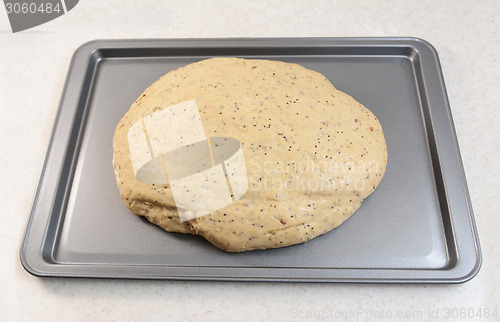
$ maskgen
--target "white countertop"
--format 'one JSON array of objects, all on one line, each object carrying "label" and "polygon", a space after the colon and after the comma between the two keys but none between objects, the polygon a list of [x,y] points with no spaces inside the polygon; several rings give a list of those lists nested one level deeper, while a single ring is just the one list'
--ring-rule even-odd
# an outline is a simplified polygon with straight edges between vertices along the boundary
[{"label": "white countertop", "polygon": [[[499,243],[498,224],[500,180],[500,111],[498,103],[500,34],[499,30],[500,2],[495,0],[485,1],[269,1],[143,1],[121,0],[109,1],[83,0],[66,15],[24,32],[12,34],[4,8],[0,10],[0,92],[1,102],[0,151],[2,222],[0,226],[0,321],[25,320],[183,320],[229,321],[243,319],[255,321],[280,320],[384,320],[390,315],[396,320],[405,315],[411,320],[443,321],[449,313],[466,322],[465,314],[475,313],[474,321],[500,321],[500,311],[494,319],[493,312],[500,310]],[[478,275],[468,283],[456,285],[383,285],[187,282],[67,279],[37,278],[27,273],[20,264],[19,251],[72,54],[82,43],[95,39],[124,38],[159,38],[277,37],[412,36],[423,38],[434,45],[439,53],[477,223],[483,254],[483,266]]]}]

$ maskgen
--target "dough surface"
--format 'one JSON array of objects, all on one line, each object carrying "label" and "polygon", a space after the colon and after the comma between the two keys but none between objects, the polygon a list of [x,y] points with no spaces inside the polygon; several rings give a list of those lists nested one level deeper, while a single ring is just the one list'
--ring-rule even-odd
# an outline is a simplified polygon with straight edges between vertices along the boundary
[{"label": "dough surface", "polygon": [[[283,247],[304,242],[329,231],[341,224],[359,208],[363,200],[373,192],[383,177],[387,162],[387,149],[381,125],[375,115],[347,94],[339,91],[321,74],[296,64],[265,60],[249,60],[234,58],[213,58],[190,64],[166,74],[144,91],[117,125],[113,141],[114,154],[113,163],[117,184],[123,201],[132,213],[142,216],[167,231],[201,235],[218,248],[231,252]],[[242,197],[222,209],[188,221],[180,221],[170,184],[150,184],[137,181],[131,161],[128,134],[131,127],[153,112],[190,100],[196,101],[207,137],[229,137],[239,140],[246,164],[248,189]]]}]

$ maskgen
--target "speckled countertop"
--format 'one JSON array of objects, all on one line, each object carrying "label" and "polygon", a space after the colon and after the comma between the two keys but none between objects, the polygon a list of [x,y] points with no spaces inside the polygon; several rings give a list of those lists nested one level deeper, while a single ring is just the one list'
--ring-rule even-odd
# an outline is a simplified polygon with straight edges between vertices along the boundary
[{"label": "speckled countertop", "polygon": [[[500,264],[497,212],[500,207],[500,199],[496,195],[500,189],[500,153],[498,148],[500,110],[498,106],[499,84],[498,80],[500,40],[499,28],[500,2],[494,0],[486,1],[346,1],[142,1],[122,0],[108,1],[84,0],[67,14],[48,23],[20,33],[12,34],[4,8],[0,10],[0,93],[1,101],[0,152],[2,223],[0,227],[0,280],[0,321],[73,320],[174,320],[230,321],[235,320],[368,320],[446,320],[465,320],[491,321],[500,320],[499,276],[496,269]],[[483,266],[478,275],[468,283],[456,285],[375,285],[188,282],[62,279],[32,277],[19,263],[19,250],[45,155],[71,57],[76,48],[88,40],[118,38],[309,37],[374,36],[413,36],[422,38],[434,45],[439,53],[476,218],[483,254]]]}]

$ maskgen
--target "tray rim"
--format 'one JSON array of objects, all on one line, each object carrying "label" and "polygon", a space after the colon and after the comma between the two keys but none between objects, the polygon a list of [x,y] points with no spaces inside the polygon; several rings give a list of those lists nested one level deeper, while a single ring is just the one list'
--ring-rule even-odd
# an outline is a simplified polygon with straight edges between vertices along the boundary
[{"label": "tray rim", "polygon": [[[482,263],[482,256],[472,208],[446,90],[437,51],[433,46],[423,39],[412,37],[382,37],[342,38],[322,37],[318,38],[255,38],[129,39],[95,40],[85,43],[78,48],[73,55],[61,98],[46,156],[27,225],[20,252],[21,265],[34,276],[146,279],[186,280],[313,282],[401,283],[460,283],[468,281],[478,273]],[[422,89],[426,100],[437,97],[443,99],[439,102],[442,106],[448,125],[445,129],[432,125],[433,116],[429,125],[439,153],[443,150],[449,156],[453,156],[451,164],[439,165],[443,173],[446,195],[463,196],[463,200],[447,200],[447,207],[455,207],[461,201],[466,213],[459,213],[460,218],[456,218],[450,214],[450,223],[453,227],[454,235],[467,236],[469,245],[460,239],[454,239],[457,257],[454,267],[442,269],[364,269],[339,268],[323,269],[325,271],[343,271],[343,277],[319,276],[312,278],[305,278],[306,274],[300,275],[301,271],[308,271],[312,268],[271,268],[275,274],[246,276],[231,277],[217,274],[211,276],[203,272],[204,266],[196,267],[177,266],[168,268],[169,274],[165,272],[166,266],[158,265],[123,265],[119,264],[107,265],[63,264],[52,261],[49,255],[42,253],[42,246],[48,231],[50,220],[61,220],[54,217],[53,212],[56,203],[43,198],[42,194],[47,194],[47,187],[62,189],[59,184],[63,169],[64,160],[73,148],[75,152],[79,147],[69,147],[55,140],[65,133],[79,137],[81,128],[76,133],[72,123],[59,121],[66,118],[74,121],[75,117],[67,106],[74,106],[74,114],[78,113],[78,107],[87,104],[86,97],[81,91],[86,83],[91,87],[95,69],[102,58],[100,51],[110,49],[127,49],[202,48],[206,49],[224,47],[244,48],[290,47],[290,43],[302,48],[321,47],[340,47],[345,46],[361,48],[374,45],[384,48],[411,48],[416,54],[423,78],[429,77],[433,86],[427,86]],[[255,270],[259,268],[227,267],[215,267],[221,272]],[[149,274],[132,274],[133,270],[146,266],[150,268]],[[458,177],[448,184],[446,174],[458,170]],[[51,211],[40,214],[39,207],[44,207]],[[63,136],[63,143],[70,141],[70,137]],[[379,273],[390,270],[393,274],[385,275]],[[85,268],[75,272],[74,267]],[[459,219],[461,223],[458,227],[455,219]],[[434,115],[435,109],[428,108]],[[57,191],[52,190],[54,199]],[[468,257],[459,256],[465,252]],[[64,187],[70,185],[71,178]],[[49,176],[55,172],[58,176]],[[417,277],[411,275],[418,272]],[[69,164],[74,164],[74,158]],[[87,109],[82,108],[84,114]],[[421,63],[424,58],[425,64]]]}]

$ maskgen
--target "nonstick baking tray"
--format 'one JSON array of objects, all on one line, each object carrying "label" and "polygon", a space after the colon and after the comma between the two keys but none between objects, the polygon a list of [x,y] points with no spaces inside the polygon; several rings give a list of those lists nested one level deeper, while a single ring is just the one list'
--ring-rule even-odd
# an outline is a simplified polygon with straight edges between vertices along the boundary
[{"label": "nonstick baking tray", "polygon": [[[337,282],[454,283],[467,281],[478,272],[481,262],[481,252],[451,115],[437,53],[428,42],[414,38],[270,38],[258,39],[99,40],[84,44],[75,53],[70,67],[57,118],[21,251],[21,261],[27,272],[40,276],[194,280]],[[216,248],[200,237],[166,232],[129,212],[119,196],[112,166],[112,142],[115,126],[143,90],[165,73],[190,63],[215,56],[233,56],[251,59],[267,59],[297,63],[322,73],[340,90],[346,92],[374,112],[381,122],[387,141],[389,159],[386,173],[380,185],[355,214],[341,226],[306,243],[285,248],[241,253],[227,253]]]}]

